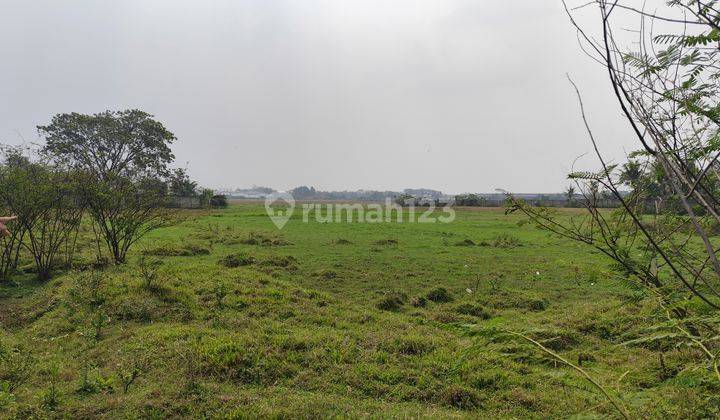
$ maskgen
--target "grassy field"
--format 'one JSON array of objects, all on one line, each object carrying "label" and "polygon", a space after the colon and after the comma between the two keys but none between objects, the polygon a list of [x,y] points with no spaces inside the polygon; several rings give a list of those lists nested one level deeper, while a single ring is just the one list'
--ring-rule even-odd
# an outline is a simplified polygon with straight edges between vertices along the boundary
[{"label": "grassy field", "polygon": [[[608,261],[590,248],[552,236],[501,210],[461,211],[451,224],[419,224],[303,223],[296,217],[279,233],[260,206],[245,204],[218,211],[190,213],[181,224],[155,231],[134,249],[127,266],[64,271],[45,284],[34,282],[30,273],[0,288],[0,409],[3,417],[317,417],[336,416],[363,417],[613,417],[618,415],[594,387],[574,371],[525,340],[502,331],[522,332],[587,370],[610,390],[619,391],[634,416],[709,417],[718,415],[718,389],[705,372],[680,370],[681,361],[698,356],[691,349],[622,345],[648,327],[656,307],[611,271]],[[89,262],[93,250],[86,231],[81,256]]]}]

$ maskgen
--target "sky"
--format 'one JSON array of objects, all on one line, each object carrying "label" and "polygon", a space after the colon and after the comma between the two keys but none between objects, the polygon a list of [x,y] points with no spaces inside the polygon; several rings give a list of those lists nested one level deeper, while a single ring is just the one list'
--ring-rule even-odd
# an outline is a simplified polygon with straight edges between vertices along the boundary
[{"label": "sky", "polygon": [[[54,114],[68,112],[88,113],[135,108],[151,113],[179,138],[173,146],[177,167],[185,167],[202,186],[227,188],[261,185],[284,190],[303,184],[322,190],[433,188],[449,193],[490,192],[500,188],[515,192],[560,192],[569,184],[566,175],[579,155],[575,168],[598,169],[580,114],[577,99],[565,75],[569,74],[581,89],[588,117],[605,156],[618,162],[638,145],[618,109],[604,70],[580,52],[574,31],[559,0],[212,0],[130,0],[116,1],[0,0],[0,143],[40,142],[35,126],[48,123]],[[580,16],[581,24],[598,27],[597,15],[591,9]]]}]

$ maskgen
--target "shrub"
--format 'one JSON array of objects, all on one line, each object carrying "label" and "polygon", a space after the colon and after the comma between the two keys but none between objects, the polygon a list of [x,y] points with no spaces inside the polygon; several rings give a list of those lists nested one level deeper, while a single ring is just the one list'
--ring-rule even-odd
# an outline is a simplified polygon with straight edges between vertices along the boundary
[{"label": "shrub", "polygon": [[453,299],[448,290],[442,287],[439,287],[432,290],[426,295],[428,300],[438,303],[444,303],[449,302]]},{"label": "shrub", "polygon": [[3,271],[7,274],[8,270],[17,260],[18,245],[22,244],[32,257],[39,280],[49,280],[52,271],[57,268],[63,249],[67,248],[69,261],[75,245],[74,241],[81,221],[84,209],[82,203],[78,173],[39,161],[31,161],[15,149],[10,149],[5,152],[5,163],[0,169],[0,199],[5,210],[17,215],[18,219],[13,227],[23,237],[10,237],[11,242],[3,244],[11,248],[6,248],[2,259]]},{"label": "shrub", "polygon": [[211,207],[216,208],[227,207],[228,205],[227,197],[224,195],[215,195],[210,198],[209,203]]}]

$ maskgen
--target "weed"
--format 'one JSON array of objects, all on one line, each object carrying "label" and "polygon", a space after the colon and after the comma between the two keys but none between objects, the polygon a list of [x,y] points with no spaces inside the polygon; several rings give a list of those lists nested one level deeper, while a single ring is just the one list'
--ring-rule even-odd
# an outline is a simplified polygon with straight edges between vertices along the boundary
[{"label": "weed", "polygon": [[218,283],[214,289],[215,305],[218,308],[223,308],[223,301],[227,295],[227,288],[224,283]]},{"label": "weed", "polygon": [[98,392],[98,387],[96,382],[90,380],[89,376],[90,370],[89,366],[85,366],[82,371],[80,382],[76,390],[77,394],[87,394],[85,395],[93,394]]},{"label": "weed", "polygon": [[17,347],[11,347],[0,340],[0,384],[7,392],[12,393],[20,386],[27,381],[31,373],[35,363],[30,353]]},{"label": "weed", "polygon": [[162,264],[162,260],[156,259],[148,260],[147,255],[143,254],[138,261],[138,265],[139,271],[142,281],[143,287],[147,290],[151,290],[157,286],[156,282],[159,276],[159,271],[158,271]]},{"label": "weed", "polygon": [[123,387],[123,393],[127,394],[129,388],[136,380],[140,373],[140,369],[137,364],[133,364],[130,368],[126,368],[119,366],[117,371],[117,375]]},{"label": "weed", "polygon": [[108,318],[106,314],[100,310],[96,310],[94,318],[93,316],[92,325],[94,330],[94,334],[93,336],[95,340],[100,340],[102,336],[102,329],[105,325]]},{"label": "weed", "polygon": [[41,395],[41,405],[47,409],[52,410],[56,410],[61,401],[60,392],[58,387],[59,375],[59,366],[55,364],[52,364],[48,372],[49,378],[48,382],[49,386]]}]

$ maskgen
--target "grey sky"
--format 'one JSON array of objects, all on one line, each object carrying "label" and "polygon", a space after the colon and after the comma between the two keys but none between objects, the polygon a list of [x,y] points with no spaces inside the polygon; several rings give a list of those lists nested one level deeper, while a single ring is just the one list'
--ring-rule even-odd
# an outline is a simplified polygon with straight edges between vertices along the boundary
[{"label": "grey sky", "polygon": [[[220,187],[266,185],[282,189],[308,184],[320,189],[396,189],[424,186],[450,192],[476,191],[487,192],[500,187],[519,192],[561,191],[568,183],[565,178],[575,157],[591,150],[580,119],[577,102],[564,74],[570,73],[582,89],[591,122],[608,156],[619,158],[636,146],[619,114],[602,69],[582,55],[559,0],[254,0],[240,1],[132,0],[116,1],[0,0],[0,142],[19,143],[19,132],[27,141],[36,140],[35,125],[46,123],[53,114],[72,111],[92,113],[108,109],[140,108],[154,115],[180,138],[173,148],[180,166],[186,166],[203,185]],[[584,158],[585,168],[594,168],[594,159]]]}]

